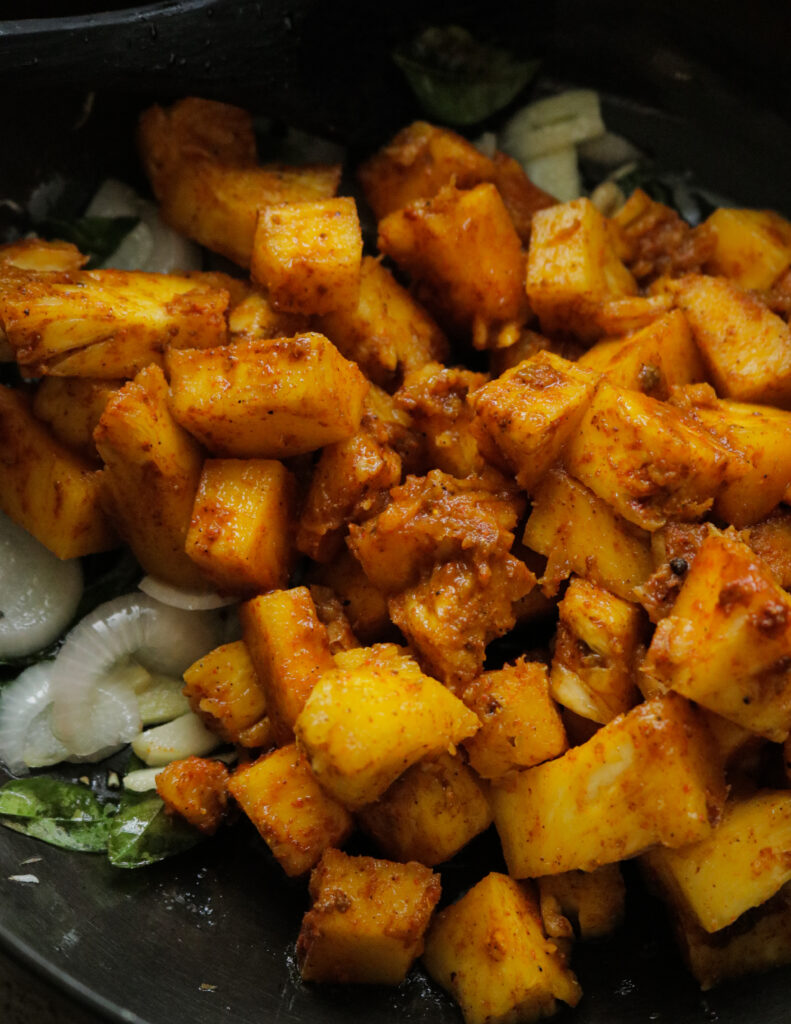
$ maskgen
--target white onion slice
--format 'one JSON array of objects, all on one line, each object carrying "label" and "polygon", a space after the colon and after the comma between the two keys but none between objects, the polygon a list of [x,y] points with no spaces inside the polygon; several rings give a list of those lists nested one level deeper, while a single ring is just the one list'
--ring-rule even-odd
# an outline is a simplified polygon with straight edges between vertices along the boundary
[{"label": "white onion slice", "polygon": [[0,758],[12,774],[23,774],[31,767],[41,767],[58,763],[68,757],[70,751],[52,734],[51,721],[51,662],[43,662],[28,668],[13,682],[4,687],[0,696]]},{"label": "white onion slice", "polygon": [[214,733],[207,729],[200,717],[191,711],[170,722],[142,732],[132,740],[132,748],[135,754],[149,766],[158,767],[191,756],[203,756],[212,752],[224,742]]},{"label": "white onion slice", "polygon": [[180,588],[152,576],[148,575],[142,578],[138,585],[140,590],[160,602],[171,607],[190,611],[211,610],[227,606],[238,602],[239,598],[232,596],[223,596],[215,592],[208,592],[203,590]]},{"label": "white onion slice", "polygon": [[52,666],[53,731],[74,755],[89,756],[100,750],[128,742],[140,732],[141,720],[137,697],[133,686],[112,675],[112,667],[124,664],[131,655],[151,671],[178,677],[195,661],[217,645],[222,630],[219,617],[209,612],[189,612],[168,607],[146,595],[134,594],[115,599],[98,607],[71,631]]},{"label": "white onion slice", "polygon": [[34,537],[4,514],[0,512],[0,657],[17,657],[29,655],[49,645],[60,635],[74,616],[83,590],[82,572],[78,558],[64,561],[58,558]]},{"label": "white onion slice", "polygon": [[156,789],[156,777],[162,772],[162,767],[138,769],[126,774],[123,779],[123,788],[133,792],[147,792]]},{"label": "white onion slice", "polygon": [[182,692],[184,685],[183,680],[165,676],[155,675],[150,677],[150,683],[142,692],[138,692],[138,705],[143,725],[154,725],[170,721],[184,714],[190,710],[189,702]]}]

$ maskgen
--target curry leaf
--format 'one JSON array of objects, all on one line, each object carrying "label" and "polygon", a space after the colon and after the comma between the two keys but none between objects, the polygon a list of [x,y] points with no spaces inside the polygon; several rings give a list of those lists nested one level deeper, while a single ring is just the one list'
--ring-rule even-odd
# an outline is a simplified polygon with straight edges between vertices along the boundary
[{"label": "curry leaf", "polygon": [[125,791],[118,812],[112,820],[107,847],[108,856],[113,865],[120,868],[136,868],[148,865],[189,849],[200,841],[202,835],[182,819],[168,813],[162,800],[155,794],[148,792],[140,794]]},{"label": "curry leaf", "polygon": [[536,72],[539,62],[535,59],[518,59],[505,50],[479,42],[464,28],[452,25],[428,28],[408,44],[395,50],[393,56],[427,115],[444,123],[455,125],[471,125],[483,120],[504,107],[518,94]]},{"label": "curry leaf", "polygon": [[22,779],[12,779],[0,788],[0,820],[7,827],[65,849],[88,852],[101,852],[106,849],[110,826],[112,807],[103,807],[89,789],[81,784],[59,780],[49,776],[38,776]]},{"label": "curry leaf", "polygon": [[84,255],[89,256],[88,268],[94,268],[100,265],[115,252],[123,240],[138,223],[140,219],[132,216],[104,217],[89,216],[71,220],[49,218],[38,222],[35,226],[39,234],[48,239],[57,239],[73,243]]}]

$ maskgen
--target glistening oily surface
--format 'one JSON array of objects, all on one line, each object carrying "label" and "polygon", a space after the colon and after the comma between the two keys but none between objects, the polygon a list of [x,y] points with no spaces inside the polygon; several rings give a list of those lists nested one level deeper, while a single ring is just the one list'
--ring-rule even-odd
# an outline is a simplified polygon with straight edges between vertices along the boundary
[{"label": "glistening oily surface", "polygon": [[[226,872],[226,866],[239,867],[238,857],[247,858],[249,851],[246,845],[250,838],[249,831],[242,839],[241,851],[234,849],[234,843],[239,842],[237,838],[219,839],[195,854],[191,854],[182,862],[186,867],[198,862],[205,866],[198,869],[197,881],[191,892],[189,884],[181,891],[181,899],[176,896],[170,886],[174,876],[167,870],[171,865],[151,868],[147,879],[141,879],[139,891],[134,891],[134,886],[125,878],[120,884],[116,876],[114,881],[102,877],[102,873],[110,874],[110,869],[102,867],[96,877],[106,885],[105,892],[115,899],[120,895],[124,899],[132,897],[136,906],[144,916],[150,909],[153,914],[160,913],[163,905],[169,916],[183,924],[184,913],[194,918],[190,931],[195,933],[210,932],[213,924],[200,925],[202,921],[212,921],[215,911],[207,898],[204,902],[205,892],[203,885],[204,878],[218,883],[217,892],[227,890],[229,879],[228,873],[212,879],[212,853],[207,851],[223,852],[222,871]],[[327,1019],[333,1019],[337,1007],[340,1014],[348,1011],[347,1001],[368,998],[365,994],[357,996],[345,989],[340,992],[312,990],[300,985],[291,971],[288,960],[282,961],[282,948],[293,941],[293,928],[290,939],[283,938],[282,943],[273,943],[271,950],[275,957],[280,957],[281,968],[267,979],[274,982],[273,987],[265,987],[264,995],[270,997],[276,1015],[284,1015],[287,1020],[289,1014],[296,1010],[298,1020],[304,1011],[316,1007],[315,1016],[321,1014]],[[418,977],[395,995],[385,995],[382,1004],[384,1014],[392,1012],[402,1017],[410,1015],[410,1008],[416,1008],[415,1012],[420,1017],[426,1017],[425,993],[423,984]],[[624,1019],[630,1019],[628,1015],[635,1007],[632,997],[641,999],[645,998],[646,989],[635,983],[630,971],[630,977],[620,976],[603,997],[609,1001],[616,997],[622,1001],[625,1008]],[[248,905],[248,915],[242,914],[238,919],[239,934],[243,934],[246,929],[242,922],[249,919],[251,910],[253,919],[257,921],[259,905],[272,907],[272,897],[264,892],[260,893],[243,888],[237,892]],[[93,926],[104,920],[105,913],[115,914],[115,904],[108,908],[106,896],[86,908],[85,919]],[[197,982],[196,989],[202,999],[208,1000],[221,991],[225,985],[231,985],[230,978],[227,973],[220,984],[210,979],[204,979]],[[289,883],[285,886],[273,865],[270,885],[295,897],[296,904],[304,901],[303,888],[297,883]],[[454,879],[455,867],[441,869],[446,883],[446,895],[454,890],[454,880],[460,883],[458,888],[462,889],[475,878],[461,876]],[[10,884],[17,887],[14,891],[31,895],[40,891],[41,881],[40,877],[38,883],[17,880]],[[641,951],[645,950],[645,961],[651,964],[654,979],[662,973],[652,961],[652,950],[650,939],[647,945],[638,944]],[[299,908],[289,903],[283,908],[286,919],[297,920]],[[76,943],[64,931],[61,945],[76,946],[86,941],[84,936],[78,935]],[[470,851],[471,863],[478,866],[478,874],[482,860],[474,856],[482,853],[479,843],[475,850]],[[694,997],[696,1007],[702,1014],[711,1013],[711,1005],[697,1001],[700,997]],[[44,862],[51,858],[53,863],[64,857],[60,852],[48,850]],[[640,508],[633,509],[628,505],[626,510],[637,516],[646,516],[645,511]],[[250,952],[247,947],[239,947],[240,959],[249,958]],[[589,1012],[597,1013],[596,996],[589,1001]],[[261,855],[260,843],[254,842],[253,848],[257,862]],[[161,878],[171,880],[157,892],[157,880]],[[179,931],[178,940],[174,934],[171,938],[178,945],[184,945],[184,938]],[[206,960],[189,957],[190,965],[205,964]],[[139,975],[144,966],[143,961],[135,964],[134,975]],[[584,976],[585,963],[583,959],[580,974],[584,989],[587,981]],[[430,1000],[439,999],[438,1006],[447,1008],[448,1004],[439,997],[430,996]],[[122,1001],[127,1005],[134,1006],[134,998],[131,994]],[[491,857],[486,859],[486,863],[502,869],[502,865],[498,864]],[[238,877],[247,877],[254,868],[247,866],[244,876],[240,872]],[[645,935],[645,917],[637,928]],[[236,982],[235,989],[244,994],[244,985]],[[201,1017],[198,1012],[193,1019],[217,1019],[213,1017]],[[186,987],[191,990],[195,979],[191,977]],[[103,928],[96,926],[96,935],[101,936]],[[608,1011],[612,1020],[612,1003],[608,1002]],[[153,892],[154,898],[153,908],[148,906]],[[601,976],[600,962],[594,973]],[[149,948],[146,955],[146,963],[153,951]],[[584,1020],[586,1010],[580,1009],[582,1016],[577,1018]],[[144,921],[143,934],[150,930],[144,926],[150,922]],[[657,514],[652,508],[648,514],[652,516]],[[425,651],[421,651],[422,657],[429,657]],[[260,999],[260,988],[254,986]],[[26,897],[28,911],[31,901]],[[653,526],[655,521],[651,520],[647,525]],[[180,986],[173,990],[180,994]],[[455,1011],[448,1010],[452,1018]],[[275,911],[282,909],[275,904]],[[168,991],[167,986],[163,986],[163,991]],[[188,897],[184,898],[184,892],[188,892]],[[220,859],[216,864],[219,871]],[[215,1006],[209,1012],[216,1012]],[[649,988],[649,993],[656,991]],[[302,1002],[307,999],[307,1006]],[[231,846],[230,851],[224,847]],[[221,444],[228,443],[224,439]],[[152,887],[152,877],[155,881]]]}]

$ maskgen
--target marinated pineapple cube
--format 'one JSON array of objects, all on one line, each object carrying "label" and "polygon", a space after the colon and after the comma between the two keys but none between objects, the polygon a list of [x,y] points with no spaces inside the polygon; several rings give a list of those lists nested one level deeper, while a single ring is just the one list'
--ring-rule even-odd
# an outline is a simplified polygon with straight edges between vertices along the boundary
[{"label": "marinated pineapple cube", "polygon": [[45,377],[37,386],[33,401],[33,412],[38,419],[48,424],[55,436],[65,444],[90,458],[98,459],[93,433],[109,398],[123,386],[123,380],[105,380],[86,378]]},{"label": "marinated pineapple cube", "polygon": [[677,288],[677,301],[687,316],[693,335],[707,365],[713,383],[720,397],[745,402],[767,403],[784,407],[791,407],[791,327],[756,298],[723,278],[692,275],[681,280]]},{"label": "marinated pineapple cube", "polygon": [[221,761],[196,756],[169,762],[156,776],[156,788],[168,811],[181,816],[191,825],[207,835],[213,834],[223,822],[227,813],[229,771]]},{"label": "marinated pineapple cube", "polygon": [[356,303],[359,288],[362,252],[362,237],[355,201],[349,196],[310,202],[292,202],[268,207],[260,211],[253,246],[251,273],[253,281],[265,287],[276,309],[308,315],[321,314]]},{"label": "marinated pineapple cube", "polygon": [[31,271],[41,273],[67,273],[79,270],[89,260],[72,243],[55,240],[49,242],[35,236],[0,245],[0,264],[6,264],[23,271]]},{"label": "marinated pineapple cube", "polygon": [[535,893],[530,883],[522,884],[502,874],[490,873],[454,904],[438,914],[428,933],[423,961],[430,976],[451,994],[459,1004],[466,1024],[529,1024],[556,1013],[558,999],[574,1007],[582,996],[581,988],[555,943],[545,936]]},{"label": "marinated pineapple cube", "polygon": [[497,189],[491,184],[481,184],[468,191],[462,191],[451,185],[445,186],[433,199],[416,201],[405,208],[390,214],[379,223],[378,247],[405,269],[420,286],[419,294],[440,319],[460,331],[469,331],[478,322],[485,325],[512,321],[523,322],[528,311],[524,293],[524,257],[520,241]]},{"label": "marinated pineapple cube", "polygon": [[649,536],[620,517],[605,501],[561,470],[551,470],[537,489],[523,539],[525,546],[547,557],[548,561],[542,582],[545,593],[556,594],[560,582],[574,573],[588,578],[627,600],[634,600],[636,589],[649,578],[653,570]]},{"label": "marinated pineapple cube", "polygon": [[493,786],[489,794],[509,873],[516,878],[535,877],[578,869],[589,871],[645,851],[656,844],[678,847],[706,838],[719,817],[726,793],[723,768],[706,727],[688,701],[674,694],[653,698],[603,726],[588,741],[567,751],[562,757],[528,769]]},{"label": "marinated pineapple cube", "polygon": [[391,598],[388,604],[391,619],[401,630],[417,653],[422,666],[445,684],[454,688],[472,680],[482,671],[487,647],[490,642],[512,629],[516,622],[515,604],[535,587],[536,578],[523,562],[507,554],[492,553],[483,565],[477,566],[462,558],[439,564],[420,582]]},{"label": "marinated pineapple cube", "polygon": [[276,309],[265,293],[256,289],[243,297],[229,312],[228,321],[231,343],[243,340],[254,341],[264,339],[293,336],[308,331],[310,326],[310,318],[299,314],[284,312]]},{"label": "marinated pineapple cube", "polygon": [[476,420],[516,472],[517,482],[529,492],[533,492],[548,470],[557,460],[563,448],[577,429],[595,388],[595,375],[548,351],[538,353],[474,392],[469,398],[476,415]]},{"label": "marinated pineapple cube", "polygon": [[771,572],[744,543],[733,536],[712,531],[702,544],[690,568],[670,616],[659,622],[641,670],[663,687],[670,688],[735,723],[778,743],[785,740],[791,725],[791,598],[775,581]]},{"label": "marinated pineapple cube", "polygon": [[513,771],[533,766],[561,755],[568,747],[565,730],[557,708],[551,698],[546,665],[520,659],[499,670],[484,673],[467,686],[461,694],[464,703],[478,715],[481,724],[478,732],[464,743],[470,764],[482,778],[498,779]]},{"label": "marinated pineapple cube", "polygon": [[495,169],[491,160],[460,135],[448,129],[417,121],[403,129],[386,145],[359,167],[358,174],[366,199],[378,220],[418,199],[429,199],[452,181],[462,190],[483,182],[493,180]]},{"label": "marinated pineapple cube", "polygon": [[673,310],[625,338],[600,341],[580,357],[579,366],[602,374],[615,386],[640,391],[660,401],[669,398],[671,388],[705,380],[705,369],[684,314],[679,310]]},{"label": "marinated pineapple cube", "polygon": [[388,639],[387,633],[392,627],[388,609],[386,593],[370,582],[358,560],[347,550],[342,550],[333,560],[325,565],[313,566],[310,579],[330,588],[338,597],[347,616],[352,630],[362,643],[368,644]]},{"label": "marinated pineapple cube", "polygon": [[353,819],[346,809],[322,790],[303,755],[291,744],[275,750],[252,763],[238,768],[229,781],[228,790],[253,823],[287,875],[299,876],[313,868],[327,848],[341,845],[353,831]]},{"label": "marinated pineapple cube", "polygon": [[272,742],[271,725],[267,715],[266,698],[244,641],[235,641],[216,648],[197,661],[184,672],[184,694],[189,700],[191,709],[200,716],[208,727],[226,741],[245,747],[266,747]]},{"label": "marinated pineapple cube", "polygon": [[643,632],[642,610],[637,605],[623,600],[589,580],[573,578],[559,606],[560,617],[556,634],[550,681],[552,696],[561,704],[583,717],[599,723],[604,723],[627,711],[639,701],[639,692],[634,680]]},{"label": "marinated pineapple cube", "polygon": [[108,270],[80,271],[65,275],[7,273],[0,265],[0,323],[16,353],[17,362],[31,374],[53,373],[60,376],[129,377],[152,362],[161,364],[166,345],[200,348],[224,343],[227,338],[226,311],[229,299],[227,291],[211,288],[179,275]]},{"label": "marinated pineapple cube", "polygon": [[399,861],[416,861],[431,867],[450,859],[472,839],[491,825],[492,818],[486,797],[473,773],[458,756],[443,754],[435,760],[418,762],[409,769],[375,802],[361,809],[357,815],[358,822],[374,839],[384,855]]},{"label": "marinated pineapple cube", "polygon": [[748,545],[771,570],[782,589],[791,589],[791,510],[783,509],[751,527],[743,536]]},{"label": "marinated pineapple cube", "polygon": [[177,586],[198,587],[207,584],[204,576],[184,551],[203,460],[199,444],[173,419],[169,408],[167,383],[160,367],[150,366],[109,399],[94,434],[97,448],[105,464],[102,474],[103,491],[117,529],[147,572]]},{"label": "marinated pineapple cube", "polygon": [[260,459],[208,459],[204,462],[185,546],[186,553],[219,589],[234,592],[261,591],[285,587],[294,558],[293,540],[296,499],[296,480],[280,461]]},{"label": "marinated pineapple cube", "polygon": [[534,214],[527,266],[527,294],[533,311],[538,315],[542,331],[549,334],[570,333],[586,341],[595,340],[601,333],[594,316],[601,305],[610,300],[635,295],[637,287],[633,277],[620,260],[612,244],[605,219],[588,198],[583,198],[553,206]]},{"label": "marinated pineapple cube", "polygon": [[244,636],[259,682],[263,690],[275,741],[281,745],[293,741],[294,725],[312,689],[323,673],[335,667],[330,648],[326,628],[319,620],[309,591],[304,587],[296,587],[289,590],[280,590],[256,597],[242,605],[239,610]]},{"label": "marinated pineapple cube", "polygon": [[657,530],[671,517],[691,520],[700,518],[711,507],[714,497],[725,479],[732,460],[727,449],[709,434],[670,406],[634,391],[617,388],[604,381],[599,386],[575,435],[565,450],[564,461],[569,473],[588,487],[627,520],[644,529]]},{"label": "marinated pineapple cube", "polygon": [[561,874],[541,877],[537,882],[542,919],[548,936],[557,939],[578,937],[583,940],[602,937],[615,931],[623,920],[625,904],[625,887],[619,863],[605,865],[591,872],[572,871]]},{"label": "marinated pineapple cube", "polygon": [[241,341],[230,346],[206,350],[169,350],[167,363],[171,381],[171,400],[174,417],[213,453],[244,458],[279,458],[304,453],[353,435],[359,429],[368,382],[354,364],[347,361],[323,335],[310,333],[293,338]]},{"label": "marinated pineapple cube", "polygon": [[523,167],[516,159],[497,150],[493,156],[494,174],[494,181],[523,244],[527,245],[529,241],[533,217],[539,210],[555,205],[557,200],[531,181],[525,172]]},{"label": "marinated pineapple cube", "polygon": [[442,360],[448,357],[448,342],[438,325],[382,264],[379,258],[364,256],[362,260],[359,290],[356,303],[327,313],[320,322],[322,330],[346,357],[358,363],[366,376],[380,386],[390,387],[405,375],[434,360]]},{"label": "marinated pineapple cube", "polygon": [[310,876],[311,908],[304,917],[297,945],[297,958],[304,981],[398,985],[403,980],[415,959],[423,950],[423,936],[441,892],[440,878],[425,866],[415,863],[402,864],[368,857],[352,857],[334,849],[328,849]]},{"label": "marinated pineapple cube", "polygon": [[323,673],[309,695],[294,727],[299,747],[305,751],[321,786],[353,811],[377,800],[405,770],[418,761],[448,751],[478,730],[478,718],[438,681],[422,674],[415,660],[391,647],[392,655],[384,660],[377,648],[336,655],[337,668]]},{"label": "marinated pineapple cube", "polygon": [[791,264],[791,223],[773,211],[729,208],[723,207],[715,210],[705,222],[704,228],[714,239],[714,249],[706,265],[707,273],[725,277],[746,290],[767,290]]},{"label": "marinated pineapple cube", "polygon": [[18,390],[0,387],[0,509],[63,560],[113,548],[118,542],[115,532],[102,507],[100,474],[92,463],[66,447],[34,416],[28,396]]},{"label": "marinated pineapple cube", "polygon": [[642,859],[645,869],[666,900],[685,915],[692,915],[698,924],[709,933],[716,932],[730,925],[748,910],[765,902],[791,880],[791,859],[788,854],[791,843],[791,792],[763,790],[748,798],[729,801],[725,806],[722,821],[712,834],[701,841],[678,850],[658,848],[647,852]]}]

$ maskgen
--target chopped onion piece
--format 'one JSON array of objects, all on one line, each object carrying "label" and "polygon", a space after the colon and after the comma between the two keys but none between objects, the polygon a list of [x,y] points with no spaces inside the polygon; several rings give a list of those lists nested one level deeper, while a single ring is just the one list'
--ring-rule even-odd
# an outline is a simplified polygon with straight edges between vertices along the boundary
[{"label": "chopped onion piece", "polygon": [[582,184],[578,166],[576,150],[572,145],[531,159],[525,166],[526,172],[533,183],[563,202],[578,198],[582,193]]},{"label": "chopped onion piece", "polygon": [[43,662],[28,668],[13,682],[4,687],[0,696],[0,757],[11,773],[21,774],[33,767],[42,767],[58,763],[68,757],[70,751],[53,734],[51,726],[51,662]]},{"label": "chopped onion piece", "polygon": [[601,114],[598,94],[592,90],[570,90],[535,102],[519,110],[507,123],[500,138],[501,148],[521,162],[526,163],[546,154],[596,137],[604,133],[605,127]]},{"label": "chopped onion piece", "polygon": [[167,723],[142,732],[132,740],[132,748],[135,754],[148,765],[154,767],[166,765],[170,762],[192,756],[203,756],[211,752],[221,745],[222,741],[216,734],[208,730],[198,715],[190,712]]},{"label": "chopped onion piece", "polygon": [[62,633],[75,614],[83,589],[82,570],[78,559],[61,560],[24,529],[0,511],[0,656],[5,658],[26,656],[47,647]]},{"label": "chopped onion piece", "polygon": [[149,575],[143,577],[138,585],[140,590],[160,602],[171,607],[191,611],[212,610],[230,605],[238,602],[239,598],[232,596],[223,596],[215,592],[192,589],[179,588]]},{"label": "chopped onion piece", "polygon": [[53,728],[55,734],[73,754],[86,757],[130,741],[141,729],[141,718],[135,682],[123,677],[131,655],[151,671],[178,677],[195,661],[217,645],[221,632],[220,617],[210,612],[190,612],[171,608],[146,595],[132,594],[104,603],[86,617],[71,631],[52,666]]},{"label": "chopped onion piece", "polygon": [[183,680],[165,676],[155,675],[150,677],[150,683],[143,691],[138,693],[138,705],[143,725],[153,725],[170,721],[184,714],[190,710],[189,702],[182,692],[184,684]]},{"label": "chopped onion piece", "polygon": [[123,779],[123,788],[135,792],[146,792],[156,789],[156,777],[162,772],[162,767],[155,768],[147,768],[135,770],[126,774]]}]

